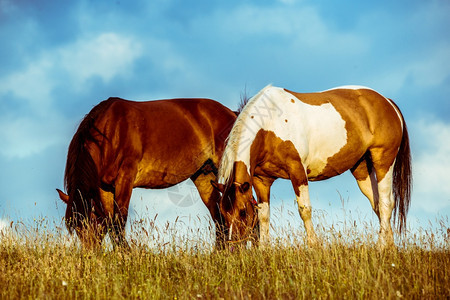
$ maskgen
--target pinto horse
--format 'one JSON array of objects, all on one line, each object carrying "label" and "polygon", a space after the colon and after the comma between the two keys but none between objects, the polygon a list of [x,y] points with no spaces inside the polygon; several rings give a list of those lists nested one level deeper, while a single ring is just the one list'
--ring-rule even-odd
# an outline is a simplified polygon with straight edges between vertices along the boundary
[{"label": "pinto horse", "polygon": [[[308,189],[308,181],[316,181],[330,178],[350,170],[356,180],[361,191],[369,200],[380,222],[380,232],[378,243],[381,248],[393,245],[393,234],[391,224],[392,211],[398,218],[398,226],[400,231],[405,227],[406,217],[410,203],[411,181],[411,160],[408,133],[404,119],[399,109],[393,101],[366,87],[354,86],[341,87],[317,93],[297,93],[281,88],[270,86],[263,89],[246,104],[232,128],[219,168],[219,184],[214,185],[223,192],[220,205],[231,240],[243,240],[251,234],[259,218],[260,241],[262,245],[267,243],[269,238],[269,214],[270,188],[276,178],[290,179],[295,192],[299,212],[306,230],[308,246],[318,243],[311,220],[311,207]],[[256,207],[253,198],[253,188],[259,203]]]},{"label": "pinto horse", "polygon": [[159,189],[170,187],[190,178],[194,183],[216,226],[216,246],[221,247],[223,225],[218,203],[220,195],[212,186],[210,182],[216,180],[218,164],[225,146],[225,140],[236,118],[236,113],[217,102],[209,99],[177,99],[140,102],[130,101],[118,98],[109,98],[93,108],[81,122],[69,146],[64,179],[67,194],[58,190],[60,197],[67,205],[65,217],[67,227],[70,233],[76,232],[85,247],[91,248],[99,245],[108,231],[114,244],[128,247],[125,237],[125,228],[132,189],[136,187]]}]

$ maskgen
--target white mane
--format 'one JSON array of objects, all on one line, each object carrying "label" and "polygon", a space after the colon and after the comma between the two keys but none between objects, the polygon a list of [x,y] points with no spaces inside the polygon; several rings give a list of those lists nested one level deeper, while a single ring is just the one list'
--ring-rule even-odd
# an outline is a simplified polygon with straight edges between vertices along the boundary
[{"label": "white mane", "polygon": [[239,115],[235,122],[231,131],[226,141],[226,145],[220,164],[218,172],[218,178],[219,182],[223,183],[227,183],[231,176],[233,169],[234,163],[236,160],[237,155],[241,141],[242,134],[251,111],[251,109],[255,104],[260,96],[268,89],[272,87],[272,84],[265,87],[249,100],[249,101],[242,110]]}]

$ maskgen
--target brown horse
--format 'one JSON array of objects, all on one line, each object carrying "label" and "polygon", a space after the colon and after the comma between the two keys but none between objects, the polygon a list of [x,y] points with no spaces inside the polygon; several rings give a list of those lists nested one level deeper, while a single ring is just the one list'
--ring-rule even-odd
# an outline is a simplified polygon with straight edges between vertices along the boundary
[{"label": "brown horse", "polygon": [[[393,101],[368,88],[356,86],[349,86],[316,93],[296,93],[280,88],[269,86],[262,90],[247,103],[237,119],[230,134],[219,168],[219,181],[225,183],[217,186],[223,193],[220,205],[231,240],[239,240],[248,237],[259,219],[261,245],[268,242],[270,188],[275,179],[280,178],[290,179],[296,196],[300,215],[304,223],[309,245],[315,244],[317,240],[311,220],[311,207],[308,190],[308,181],[323,180],[351,170],[363,194],[369,199],[373,209],[380,221],[380,234],[378,242],[381,248],[393,245],[393,234],[390,221],[393,209],[398,218],[400,232],[405,225],[407,212],[410,203],[411,171],[409,140],[406,124],[400,111]],[[253,203],[252,188],[254,189],[259,201],[258,207]]]},{"label": "brown horse", "polygon": [[64,180],[67,195],[58,189],[60,197],[67,205],[65,217],[69,233],[75,231],[85,247],[99,246],[108,231],[115,245],[128,246],[125,237],[125,228],[132,189],[136,187],[159,189],[170,187],[190,178],[197,188],[201,198],[207,207],[216,226],[216,246],[221,246],[223,225],[218,203],[220,195],[212,186],[210,182],[216,180],[217,167],[224,149],[224,142],[236,118],[236,114],[218,102],[208,99],[179,99],[137,102],[116,98],[109,98],[96,106],[87,114],[80,124],[69,146]]}]

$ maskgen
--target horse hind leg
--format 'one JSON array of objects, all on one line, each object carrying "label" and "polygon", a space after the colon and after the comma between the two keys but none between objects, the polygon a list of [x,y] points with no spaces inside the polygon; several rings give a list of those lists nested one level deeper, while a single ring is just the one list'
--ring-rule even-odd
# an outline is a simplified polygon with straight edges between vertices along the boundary
[{"label": "horse hind leg", "polygon": [[380,225],[380,234],[378,243],[381,248],[386,248],[394,245],[393,233],[391,225],[392,212],[394,208],[395,204],[392,188],[393,170],[393,163],[382,180],[378,182],[378,187],[380,195],[379,213]]},{"label": "horse hind leg", "polygon": [[351,170],[352,175],[354,176],[361,191],[368,199],[370,202],[373,210],[378,217],[380,217],[379,212],[379,200],[378,185],[374,168],[373,167],[369,151]]},{"label": "horse hind leg", "polygon": [[379,203],[378,208],[379,212],[380,230],[378,245],[381,249],[388,248],[394,246],[393,231],[392,232],[391,221],[392,213],[395,206],[395,202],[393,194],[393,172],[396,152],[388,148],[384,149],[380,148],[370,150],[374,169],[376,174],[377,183],[379,198]]}]

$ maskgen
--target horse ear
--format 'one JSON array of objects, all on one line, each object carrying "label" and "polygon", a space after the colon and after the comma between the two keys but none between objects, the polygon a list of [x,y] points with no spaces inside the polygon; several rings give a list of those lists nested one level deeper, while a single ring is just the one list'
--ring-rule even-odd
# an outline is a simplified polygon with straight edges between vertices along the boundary
[{"label": "horse ear", "polygon": [[60,198],[64,203],[69,204],[69,196],[63,192],[59,189],[56,189],[58,193]]},{"label": "horse ear", "polygon": [[217,182],[213,180],[210,181],[210,182],[213,187],[221,193],[223,193],[225,189],[225,186],[224,185]]},{"label": "horse ear", "polygon": [[240,188],[241,193],[244,193],[248,191],[250,187],[250,186],[249,182],[244,182],[243,184],[239,185],[239,190]]}]

